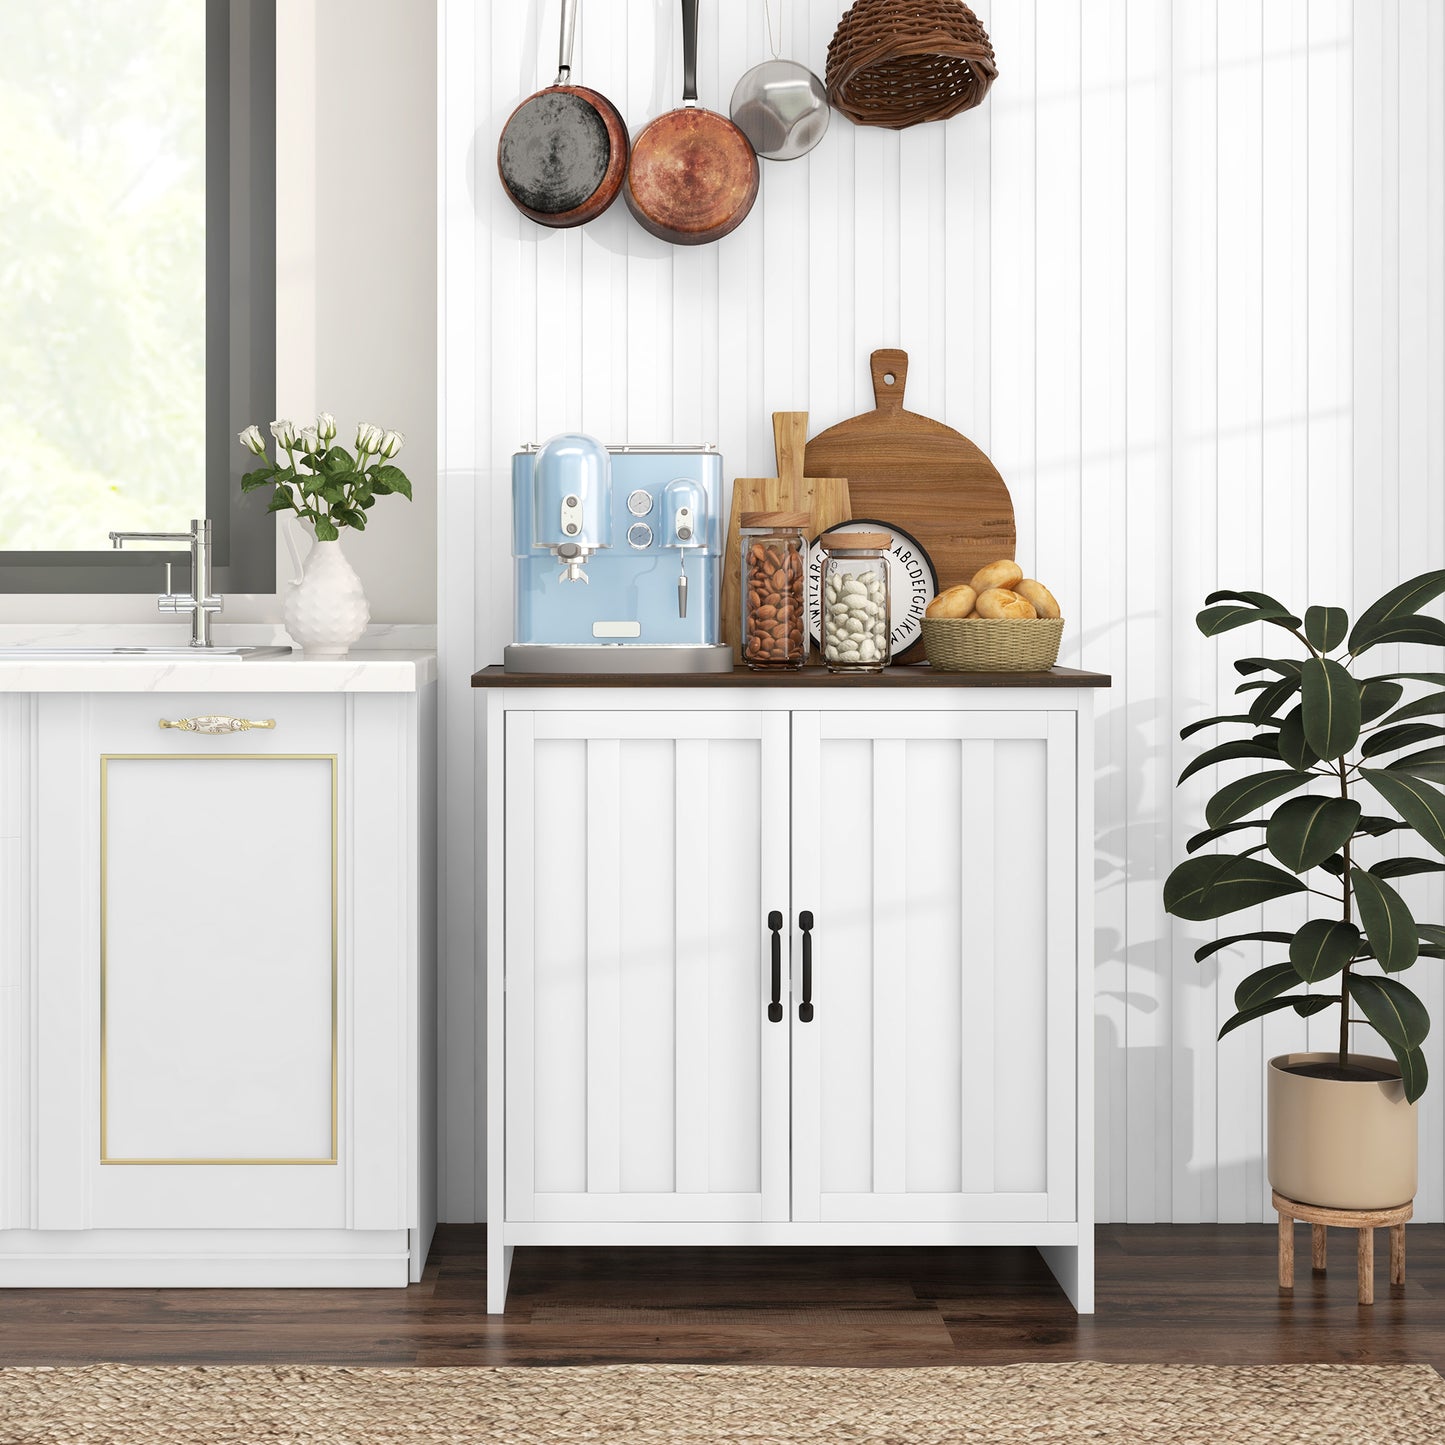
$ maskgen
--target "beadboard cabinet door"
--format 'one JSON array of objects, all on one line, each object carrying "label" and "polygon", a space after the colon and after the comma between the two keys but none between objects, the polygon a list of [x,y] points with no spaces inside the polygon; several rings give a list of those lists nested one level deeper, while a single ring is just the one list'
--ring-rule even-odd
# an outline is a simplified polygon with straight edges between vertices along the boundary
[{"label": "beadboard cabinet door", "polygon": [[505,954],[507,1221],[608,1223],[768,1221],[788,1218],[788,1028],[785,1020],[769,1022],[773,910],[780,915],[781,988],[786,1011],[789,832],[789,714],[764,711],[578,711],[509,712],[506,717]]},{"label": "beadboard cabinet door", "polygon": [[[793,713],[793,811],[792,1216],[795,1220],[908,1222],[1063,1221],[1076,1219],[1076,889],[1075,716],[1064,711],[837,711]],[[812,1020],[800,1018],[804,946],[810,948]],[[810,936],[798,926],[803,913],[813,914]]]}]

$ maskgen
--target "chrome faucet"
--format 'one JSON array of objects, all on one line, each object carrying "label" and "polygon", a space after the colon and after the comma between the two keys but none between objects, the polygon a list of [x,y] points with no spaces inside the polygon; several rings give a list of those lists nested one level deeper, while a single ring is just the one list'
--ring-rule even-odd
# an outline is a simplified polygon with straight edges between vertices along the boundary
[{"label": "chrome faucet", "polygon": [[186,542],[191,552],[192,589],[189,595],[175,593],[172,588],[172,564],[167,561],[165,592],[157,599],[159,612],[192,613],[191,647],[208,648],[212,646],[211,629],[211,614],[220,612],[223,606],[223,597],[211,594],[211,569],[212,525],[210,518],[191,521],[190,531],[186,533],[148,532],[109,532],[108,536],[115,549],[120,550],[125,541]]}]

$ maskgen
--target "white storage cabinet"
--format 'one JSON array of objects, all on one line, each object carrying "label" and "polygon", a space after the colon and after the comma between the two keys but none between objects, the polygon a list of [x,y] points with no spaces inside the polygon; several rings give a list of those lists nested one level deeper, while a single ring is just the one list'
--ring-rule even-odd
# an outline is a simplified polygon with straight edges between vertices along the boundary
[{"label": "white storage cabinet", "polygon": [[487,671],[476,680],[488,689],[489,1310],[502,1310],[514,1247],[559,1244],[1036,1244],[1079,1311],[1092,1310],[1090,925],[1087,868],[1092,853],[1089,679],[1050,689],[816,682],[805,688],[757,682],[646,688],[521,686]]},{"label": "white storage cabinet", "polygon": [[[0,1284],[403,1284],[419,1271],[431,1230],[431,985],[423,942],[423,770],[433,691],[371,695],[58,693],[5,698],[5,737],[22,845],[6,861],[8,931],[0,1020],[9,1049],[0,1126]],[[217,734],[158,724],[221,716],[275,725]]]}]

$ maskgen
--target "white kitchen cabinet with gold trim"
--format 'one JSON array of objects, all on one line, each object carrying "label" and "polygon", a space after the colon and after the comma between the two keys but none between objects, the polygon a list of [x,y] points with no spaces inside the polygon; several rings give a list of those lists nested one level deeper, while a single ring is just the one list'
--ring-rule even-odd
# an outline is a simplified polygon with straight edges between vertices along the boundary
[{"label": "white kitchen cabinet with gold trim", "polygon": [[1092,1131],[1092,690],[1107,678],[1063,669],[1017,679],[896,669],[876,679],[734,673],[619,687],[612,680],[510,675],[491,667],[474,676],[487,710],[488,1309],[503,1310],[515,1248],[563,1245],[1035,1245],[1079,1311],[1093,1310]]},{"label": "white kitchen cabinet with gold trim", "polygon": [[[434,1224],[433,730],[435,692],[429,655],[419,655],[381,690],[348,690],[348,677],[374,688],[366,664],[232,663],[226,692],[177,690],[193,663],[172,667],[161,689],[0,693],[0,860],[4,860],[0,972],[0,1285],[401,1285],[419,1276]],[[317,690],[295,691],[300,668]]]}]

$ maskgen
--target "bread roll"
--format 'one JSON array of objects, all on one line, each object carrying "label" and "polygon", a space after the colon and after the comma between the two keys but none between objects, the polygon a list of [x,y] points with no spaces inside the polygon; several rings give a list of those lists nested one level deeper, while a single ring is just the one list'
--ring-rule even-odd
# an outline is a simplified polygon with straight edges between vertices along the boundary
[{"label": "bread roll", "polygon": [[1034,579],[1025,579],[1015,584],[1013,590],[1032,604],[1039,618],[1057,619],[1061,616],[1059,605],[1049,589]]},{"label": "bread roll", "polygon": [[931,618],[962,618],[974,611],[977,595],[974,588],[966,584],[961,584],[949,588],[938,594],[927,606],[925,616]]},{"label": "bread roll", "polygon": [[982,568],[974,576],[971,583],[976,592],[980,594],[993,588],[1012,589],[1024,576],[1021,568],[1013,560],[1001,559]]},{"label": "bread roll", "polygon": [[978,596],[976,605],[978,616],[988,619],[1035,619],[1038,615],[1032,604],[1025,598],[1010,589],[996,587],[984,591]]}]

